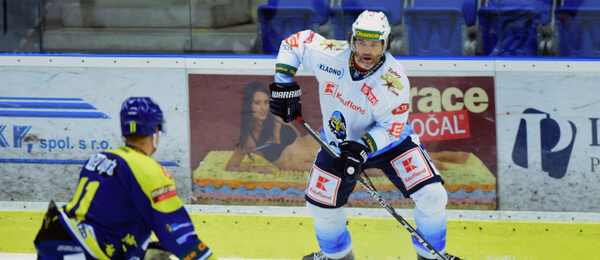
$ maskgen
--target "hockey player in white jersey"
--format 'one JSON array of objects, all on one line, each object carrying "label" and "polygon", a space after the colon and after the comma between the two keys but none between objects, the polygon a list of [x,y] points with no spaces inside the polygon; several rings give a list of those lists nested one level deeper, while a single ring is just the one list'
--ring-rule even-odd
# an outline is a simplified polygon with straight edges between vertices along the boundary
[{"label": "hockey player in white jersey", "polygon": [[[301,115],[300,86],[292,80],[300,65],[315,75],[319,83],[319,96],[323,121],[321,136],[340,156],[339,160],[332,157],[324,150],[319,151],[310,175],[305,196],[308,210],[314,221],[316,235],[321,251],[307,255],[302,259],[354,259],[350,235],[346,225],[346,216],[342,208],[346,203],[356,184],[355,175],[369,168],[379,168],[404,195],[413,199],[415,203],[415,220],[418,232],[448,259],[460,259],[445,252],[446,232],[446,211],[447,197],[442,178],[422,147],[408,120],[410,85],[404,68],[387,51],[393,38],[387,18],[382,12],[374,12],[365,10],[352,25],[352,34],[347,41],[329,40],[310,30],[299,32],[282,41],[277,58],[275,80],[271,85],[271,112],[289,123]],[[432,259],[436,258],[413,237],[413,243],[419,259]],[[358,171],[348,171],[351,167]]]}]

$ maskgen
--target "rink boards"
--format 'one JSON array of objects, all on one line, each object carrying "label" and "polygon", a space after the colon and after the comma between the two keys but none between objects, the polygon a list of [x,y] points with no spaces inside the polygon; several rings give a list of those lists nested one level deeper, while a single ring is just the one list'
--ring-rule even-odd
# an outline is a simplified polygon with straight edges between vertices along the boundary
[{"label": "rink boards", "polygon": [[[265,84],[271,83],[275,64],[274,56],[175,55],[171,56],[83,55],[0,55],[0,85],[2,89],[0,116],[0,166],[2,170],[0,196],[1,201],[44,201],[50,198],[59,201],[69,200],[76,185],[77,174],[83,162],[95,152],[120,146],[122,141],[118,132],[118,114],[121,102],[130,96],[147,95],[155,99],[163,108],[167,119],[168,139],[154,155],[173,175],[178,187],[178,193],[185,203],[249,205],[299,206],[304,202],[303,191],[309,170],[297,172],[286,171],[269,174],[223,171],[223,166],[238,141],[242,90],[247,81],[259,80]],[[600,212],[600,175],[599,102],[596,94],[600,64],[599,60],[472,58],[465,59],[396,57],[405,67],[411,83],[411,122],[428,152],[455,150],[472,155],[467,163],[446,163],[447,169],[439,169],[446,182],[450,209],[583,212]],[[321,125],[317,100],[310,98],[316,95],[315,79],[309,70],[301,67],[296,77],[303,87],[303,117],[317,130]],[[374,177],[373,181],[379,191],[393,206],[410,207],[385,178]],[[359,190],[350,198],[351,206],[380,207],[367,193]]]},{"label": "rink boards", "polygon": [[[1,55],[0,60],[0,85],[4,104],[41,103],[41,112],[5,106],[0,111],[0,201],[16,201],[0,208],[0,253],[33,253],[33,242],[48,200],[67,201],[72,197],[81,164],[94,152],[121,144],[118,133],[118,104],[128,96],[148,95],[158,100],[167,115],[168,143],[162,144],[155,157],[172,172],[178,186],[178,192],[186,204],[200,203],[189,207],[198,233],[220,256],[228,258],[271,259],[295,259],[317,249],[311,220],[302,207],[305,173],[271,177],[244,173],[237,175],[215,171],[198,171],[197,168],[219,165],[206,158],[214,151],[214,161],[223,162],[218,153],[233,149],[237,136],[218,127],[237,123],[239,102],[226,103],[234,94],[240,97],[241,83],[236,90],[226,84],[255,80],[270,81],[275,63],[273,56],[171,56]],[[399,57],[399,61],[406,67],[412,88],[417,90],[412,107],[423,115],[414,122],[424,125],[449,116],[444,129],[463,131],[467,124],[456,124],[450,112],[469,116],[472,137],[442,141],[469,141],[481,146],[457,147],[474,150],[476,163],[452,166],[444,173],[450,202],[448,240],[448,251],[470,259],[595,259],[600,245],[600,188],[600,146],[598,128],[600,113],[597,91],[600,60],[521,60],[496,58],[470,59],[435,59],[423,60]],[[408,232],[393,219],[367,194],[358,190],[352,199],[371,208],[349,208],[349,225],[358,259],[415,259]],[[410,221],[412,214],[411,207],[377,179],[373,179],[379,190]],[[301,68],[297,77],[303,80],[303,93],[310,93],[310,73]],[[222,102],[227,109],[208,109],[196,106],[211,102]],[[305,118],[312,126],[318,121],[307,108]],[[420,129],[435,139],[439,129]],[[460,170],[474,175],[452,175]],[[65,107],[80,107],[77,111],[65,111]],[[216,117],[196,119],[192,115]],[[310,99],[303,99],[303,106],[310,104]],[[483,104],[490,104],[482,114]],[[214,111],[224,111],[231,114],[218,114]],[[17,201],[38,201],[38,204]],[[207,145],[211,139],[219,142]],[[483,133],[485,138],[474,136]]]},{"label": "rink boards", "polygon": [[[597,249],[600,244],[600,213],[511,212],[463,210],[449,210],[447,250],[468,259],[597,259]],[[266,207],[222,206],[195,206],[187,206],[199,236],[222,258],[261,259],[300,259],[302,255],[319,249],[314,236],[313,224],[304,207]],[[348,227],[352,235],[354,249],[358,259],[416,259],[409,233],[383,209],[367,209],[347,208],[349,219]],[[0,253],[34,253],[33,240],[41,224],[46,203],[23,203],[3,202],[0,211]],[[397,210],[413,225],[412,210]]]}]

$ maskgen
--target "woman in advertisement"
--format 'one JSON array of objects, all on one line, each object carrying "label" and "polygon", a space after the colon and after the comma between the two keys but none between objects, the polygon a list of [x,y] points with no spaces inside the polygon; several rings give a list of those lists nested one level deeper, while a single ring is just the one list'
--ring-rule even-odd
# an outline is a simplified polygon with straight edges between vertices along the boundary
[{"label": "woman in advertisement", "polygon": [[249,164],[242,167],[242,162],[246,155],[252,160],[254,160],[253,155],[261,156],[277,167],[284,170],[306,171],[310,170],[319,147],[318,143],[309,136],[303,134],[290,123],[283,123],[281,119],[273,116],[269,111],[269,92],[267,87],[259,82],[255,81],[251,81],[246,84],[244,88],[242,100],[242,117],[241,121],[239,142],[235,147],[233,153],[226,166],[226,171],[239,171],[260,173],[267,174],[276,174],[271,167]]}]

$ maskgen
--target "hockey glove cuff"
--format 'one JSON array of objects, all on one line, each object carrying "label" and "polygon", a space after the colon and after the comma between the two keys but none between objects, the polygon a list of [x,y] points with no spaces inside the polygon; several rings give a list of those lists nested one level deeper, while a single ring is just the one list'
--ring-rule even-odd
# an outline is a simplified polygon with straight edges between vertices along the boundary
[{"label": "hockey glove cuff", "polygon": [[270,109],[273,114],[283,119],[283,121],[287,123],[295,120],[297,116],[301,116],[301,108],[300,97],[301,93],[300,86],[295,82],[290,83],[274,83],[270,84],[271,97],[270,100]]}]

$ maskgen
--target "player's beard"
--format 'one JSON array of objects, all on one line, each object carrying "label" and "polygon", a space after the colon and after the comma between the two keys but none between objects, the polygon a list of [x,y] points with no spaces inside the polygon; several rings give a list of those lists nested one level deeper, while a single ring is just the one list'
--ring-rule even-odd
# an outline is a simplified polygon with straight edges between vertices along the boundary
[{"label": "player's beard", "polygon": [[362,68],[368,70],[372,69],[379,61],[381,59],[381,55],[366,54],[356,53],[355,58],[355,62]]}]

